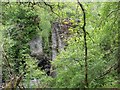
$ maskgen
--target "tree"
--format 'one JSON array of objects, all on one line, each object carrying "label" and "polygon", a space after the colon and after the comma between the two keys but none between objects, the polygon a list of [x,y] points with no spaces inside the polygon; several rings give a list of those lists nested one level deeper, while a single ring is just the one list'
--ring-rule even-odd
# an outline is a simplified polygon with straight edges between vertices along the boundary
[{"label": "tree", "polygon": [[[35,87],[39,88],[49,88],[47,87],[64,88],[95,88],[118,87],[120,70],[119,66],[120,60],[119,53],[120,49],[119,44],[120,44],[119,37],[119,29],[118,25],[119,21],[119,2],[94,3],[81,3],[78,1],[77,3],[73,2],[73,3],[48,2],[42,1],[44,2],[31,2],[23,3],[25,2],[11,3],[2,3],[3,10],[2,13],[3,18],[1,26],[3,30],[0,31],[2,36],[0,39],[3,44],[2,48],[3,48],[2,54],[3,56],[3,60],[2,64],[3,70],[2,69],[3,75],[3,82],[10,80],[5,86],[9,85],[11,81],[10,77],[20,77],[24,71],[23,77],[20,81],[15,87],[22,85],[29,88]],[[53,71],[57,72],[55,78],[49,76]],[[51,64],[54,69],[50,68]],[[48,68],[44,67],[50,67],[48,72]],[[4,38],[3,42],[1,38]],[[34,82],[36,84],[30,84]],[[47,74],[44,72],[47,71]]]}]

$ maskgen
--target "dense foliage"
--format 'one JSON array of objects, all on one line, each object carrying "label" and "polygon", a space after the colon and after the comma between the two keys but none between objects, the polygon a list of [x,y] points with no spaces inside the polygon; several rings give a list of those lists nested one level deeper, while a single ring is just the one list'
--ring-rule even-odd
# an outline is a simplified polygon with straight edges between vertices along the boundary
[{"label": "dense foliage", "polygon": [[[105,88],[119,88],[119,80],[120,68],[119,64],[120,62],[119,55],[120,51],[119,50],[120,46],[119,44],[120,42],[118,38],[120,37],[118,24],[119,20],[119,2],[95,3],[66,3],[55,3],[41,2],[39,3],[2,3],[2,20],[0,40],[3,49],[2,52],[3,56],[2,65],[3,79],[3,83],[5,83],[9,80],[14,76],[18,76],[24,72],[24,76],[22,79],[20,84],[27,88],[46,88],[50,87],[65,88],[85,88],[87,87],[92,88],[96,88],[100,87]],[[43,45],[44,51],[50,58],[52,53],[51,44],[51,38],[52,26],[53,22],[57,22],[67,24],[72,23],[68,29],[70,33],[69,32],[68,39],[64,38],[64,40],[67,44],[64,49],[60,50],[55,60],[51,61],[52,66],[54,66],[57,74],[55,78],[50,77],[52,76],[47,76],[45,72],[40,70],[37,66],[37,62],[36,58],[30,56],[30,52],[29,41],[35,36],[39,36],[43,38]],[[68,23],[63,20],[68,17],[70,20]],[[87,72],[87,80],[85,80],[86,76],[85,75]],[[33,83],[32,80],[37,80]],[[87,16],[84,18],[84,14]],[[87,56],[85,53],[87,50]],[[85,85],[87,81],[88,85]],[[83,9],[86,11],[84,13]],[[85,30],[87,32],[84,32],[84,28]],[[82,8],[80,4],[83,6]],[[85,45],[86,42],[86,47]]]}]

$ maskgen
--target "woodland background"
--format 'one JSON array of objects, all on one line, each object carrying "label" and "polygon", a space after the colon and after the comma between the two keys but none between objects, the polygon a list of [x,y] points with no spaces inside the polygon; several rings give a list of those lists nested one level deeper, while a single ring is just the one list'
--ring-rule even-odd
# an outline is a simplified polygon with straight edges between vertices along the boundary
[{"label": "woodland background", "polygon": [[40,2],[2,2],[1,5],[2,9],[1,16],[2,18],[0,28],[0,37],[2,60],[0,65],[2,68],[2,88],[18,88],[22,89],[27,88],[120,88],[120,35],[119,24],[120,20],[119,16],[120,10],[120,2],[78,2],[80,1],[74,2],[47,2],[44,1]]}]

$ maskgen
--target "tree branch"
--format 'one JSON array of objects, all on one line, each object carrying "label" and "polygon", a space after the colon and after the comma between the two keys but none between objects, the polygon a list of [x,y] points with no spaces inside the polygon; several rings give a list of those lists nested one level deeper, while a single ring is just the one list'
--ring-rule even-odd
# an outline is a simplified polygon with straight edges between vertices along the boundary
[{"label": "tree branch", "polygon": [[9,60],[4,50],[4,45],[3,47],[2,56],[4,60],[5,65],[6,64],[8,72],[10,75],[11,77],[13,73],[11,69],[11,64],[10,66]]},{"label": "tree branch", "polygon": [[58,16],[60,16],[58,14],[53,11],[53,9],[52,5],[49,4],[44,1],[42,2],[47,6],[49,6],[52,12]]},{"label": "tree branch", "polygon": [[78,1],[78,3],[81,9],[82,9],[83,15],[83,19],[84,23],[82,27],[84,35],[84,46],[85,56],[84,60],[85,58],[85,86],[88,87],[88,70],[87,57],[87,46],[86,33],[85,27],[86,25],[86,15],[85,10],[82,5],[79,1],[79,0]]},{"label": "tree branch", "polygon": [[99,76],[95,78],[95,80],[102,79],[103,78],[113,70],[116,70],[118,67],[116,62],[115,64],[110,67]]}]

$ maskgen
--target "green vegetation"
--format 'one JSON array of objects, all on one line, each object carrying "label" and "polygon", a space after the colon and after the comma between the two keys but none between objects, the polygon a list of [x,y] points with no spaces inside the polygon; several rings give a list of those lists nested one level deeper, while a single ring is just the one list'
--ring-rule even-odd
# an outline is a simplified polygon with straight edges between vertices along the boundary
[{"label": "green vegetation", "polygon": [[[20,75],[24,75],[13,83],[18,83],[14,88],[19,87],[24,88],[22,87],[29,88],[69,88],[120,88],[120,77],[119,79],[120,73],[120,37],[119,22],[120,2],[114,2],[84,3],[77,2],[79,3],[72,3],[74,2],[69,3],[65,2],[66,3],[50,2],[52,3],[47,2],[31,3],[30,2],[26,3],[18,3],[16,2],[12,3],[8,3],[2,2],[2,23],[0,26],[0,41],[2,49],[2,70],[3,78],[2,82],[6,84],[2,86],[6,88],[9,84],[9,88],[13,88],[12,86],[10,87],[11,78],[20,77]],[[42,42],[44,54],[48,56],[46,57],[50,57],[51,66],[55,68],[55,72],[57,73],[56,77],[52,77],[47,75],[45,71],[40,69],[37,64],[38,62],[36,58],[30,55],[30,50],[29,43],[36,35],[42,37],[43,42]],[[58,54],[54,60],[51,59],[52,53],[52,48],[51,50],[52,44],[51,35],[53,27],[52,28],[53,23],[57,23],[58,21],[61,25],[70,25],[67,29],[70,33],[65,34],[66,36],[63,35],[66,46],[62,50],[58,48]],[[65,26],[62,27],[64,33],[66,29]],[[32,80],[37,80],[33,83]],[[64,20],[69,19],[68,22]]]}]

